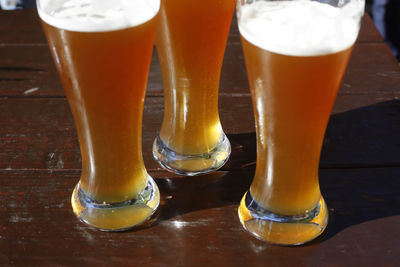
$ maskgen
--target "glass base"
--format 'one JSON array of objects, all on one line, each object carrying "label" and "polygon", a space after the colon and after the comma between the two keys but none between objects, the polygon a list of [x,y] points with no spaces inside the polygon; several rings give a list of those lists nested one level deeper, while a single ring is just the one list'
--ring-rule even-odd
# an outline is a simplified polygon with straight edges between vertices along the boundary
[{"label": "glass base", "polygon": [[73,211],[79,219],[87,224],[97,228],[103,231],[124,231],[142,224],[151,218],[151,217],[158,207],[160,200],[160,195],[158,187],[152,178],[148,175],[148,184],[136,199],[115,203],[97,202],[91,199],[82,189],[79,182],[73,192],[71,200]]},{"label": "glass base", "polygon": [[240,221],[245,229],[257,238],[268,242],[281,245],[292,246],[301,245],[314,239],[320,235],[326,228],[328,220],[328,216],[327,207],[323,198],[321,196],[320,200],[315,208],[306,214],[293,216],[284,216],[273,213],[260,206],[253,198],[249,192],[247,192],[242,199],[238,211]]},{"label": "glass base", "polygon": [[228,159],[231,152],[231,147],[228,138],[224,135],[214,149],[207,153],[196,155],[188,155],[176,153],[176,152],[166,146],[159,136],[155,140],[153,146],[153,156],[158,163],[164,168],[179,175],[192,176],[209,173],[219,169],[225,164]]}]

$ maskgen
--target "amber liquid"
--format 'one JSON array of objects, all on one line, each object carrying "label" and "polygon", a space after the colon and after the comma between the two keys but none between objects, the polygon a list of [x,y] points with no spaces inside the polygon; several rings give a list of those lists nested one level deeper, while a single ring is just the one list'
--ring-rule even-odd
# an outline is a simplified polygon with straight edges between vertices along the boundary
[{"label": "amber liquid", "polygon": [[142,132],[142,113],[148,73],[150,64],[157,21],[155,16],[153,19],[141,25],[120,30],[104,32],[74,32],[56,28],[42,22],[59,73],[73,114],[79,138],[82,158],[82,174],[80,182],[81,187],[92,199],[103,202],[120,202],[135,198],[146,186],[148,176],[143,163],[141,138]]},{"label": "amber liquid", "polygon": [[257,139],[257,164],[255,176],[250,191],[255,200],[262,206],[268,210],[283,215],[292,215],[303,214],[315,207],[321,196],[318,178],[318,169],[321,148],[326,127],[341,81],[351,53],[352,47],[340,52],[321,56],[300,57],[283,55],[270,52],[255,46],[242,37],[242,42],[252,97],[256,123]]},{"label": "amber liquid", "polygon": [[178,153],[189,155],[194,155],[206,153],[213,149],[221,139],[222,133],[218,111],[218,93],[220,74],[225,48],[236,0],[163,0],[161,4],[159,29],[156,39],[157,50],[161,66],[164,84],[165,104],[164,118],[160,134],[161,139],[171,149]]}]

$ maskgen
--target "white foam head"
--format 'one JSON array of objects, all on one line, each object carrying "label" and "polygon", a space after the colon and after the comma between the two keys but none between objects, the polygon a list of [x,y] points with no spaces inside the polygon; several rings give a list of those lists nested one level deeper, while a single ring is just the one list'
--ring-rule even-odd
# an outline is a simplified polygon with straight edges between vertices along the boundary
[{"label": "white foam head", "polygon": [[238,14],[239,28],[241,34],[246,40],[259,47],[276,53],[295,56],[314,56],[335,53],[346,49],[353,45],[358,35],[360,25],[360,21],[364,11],[365,0],[353,0],[341,7],[334,7],[330,5],[314,1],[306,0],[301,0],[297,1],[256,1],[252,3],[241,7]]},{"label": "white foam head", "polygon": [[160,0],[40,0],[38,7],[38,13],[42,20],[55,27],[71,31],[86,32],[100,32],[117,30],[140,25],[150,20],[158,13],[160,6]]}]

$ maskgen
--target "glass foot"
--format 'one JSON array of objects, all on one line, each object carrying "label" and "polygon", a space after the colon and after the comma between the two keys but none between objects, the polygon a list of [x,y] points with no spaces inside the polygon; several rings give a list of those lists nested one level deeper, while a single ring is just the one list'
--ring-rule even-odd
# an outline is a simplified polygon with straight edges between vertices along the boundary
[{"label": "glass foot", "polygon": [[71,200],[74,212],[80,220],[103,231],[124,231],[139,225],[147,221],[151,217],[158,207],[160,200],[160,195],[158,187],[152,178],[148,175],[148,183],[146,187],[136,199],[126,201],[117,203],[113,203],[97,202],[90,199],[82,189],[79,182],[73,192]]},{"label": "glass foot", "polygon": [[272,243],[281,245],[294,246],[303,244],[312,240],[319,236],[325,230],[328,220],[328,216],[327,207],[323,198],[321,197],[316,207],[308,213],[303,215],[289,216],[283,216],[268,211],[256,203],[256,202],[248,191],[242,199],[238,211],[240,221],[246,230],[259,239]]},{"label": "glass foot", "polygon": [[153,156],[158,163],[164,168],[179,175],[192,176],[209,173],[219,169],[225,164],[228,159],[231,152],[231,147],[228,139],[224,133],[221,140],[214,149],[207,153],[196,155],[188,155],[176,153],[171,149],[166,146],[159,136],[155,140],[153,146]]}]

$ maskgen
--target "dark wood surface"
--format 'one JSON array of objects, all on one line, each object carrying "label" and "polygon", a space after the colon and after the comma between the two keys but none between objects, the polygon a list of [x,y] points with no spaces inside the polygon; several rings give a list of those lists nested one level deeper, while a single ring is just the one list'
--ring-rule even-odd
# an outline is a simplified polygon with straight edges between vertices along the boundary
[{"label": "dark wood surface", "polygon": [[249,188],[254,172],[256,154],[254,124],[247,80],[236,22],[233,23],[222,71],[220,97],[220,113],[223,127],[232,143],[232,157],[223,169],[211,175],[187,178],[178,177],[162,170],[151,157],[151,144],[161,124],[163,104],[161,76],[156,54],[153,58],[144,113],[143,138],[143,152],[146,166],[162,191],[161,207],[152,226],[122,233],[106,233],[95,230],[81,223],[75,218],[70,205],[70,195],[80,176],[80,158],[78,142],[71,114],[38,20],[35,10],[0,11],[0,266],[107,266],[113,264],[117,266],[330,266],[400,266],[400,68],[368,16],[364,17],[361,32],[343,81],[326,134],[321,159],[320,181],[322,192],[329,206],[330,220],[327,230],[321,237],[307,245],[293,248],[270,245],[255,239],[242,229],[237,217],[237,206],[244,192]]}]

